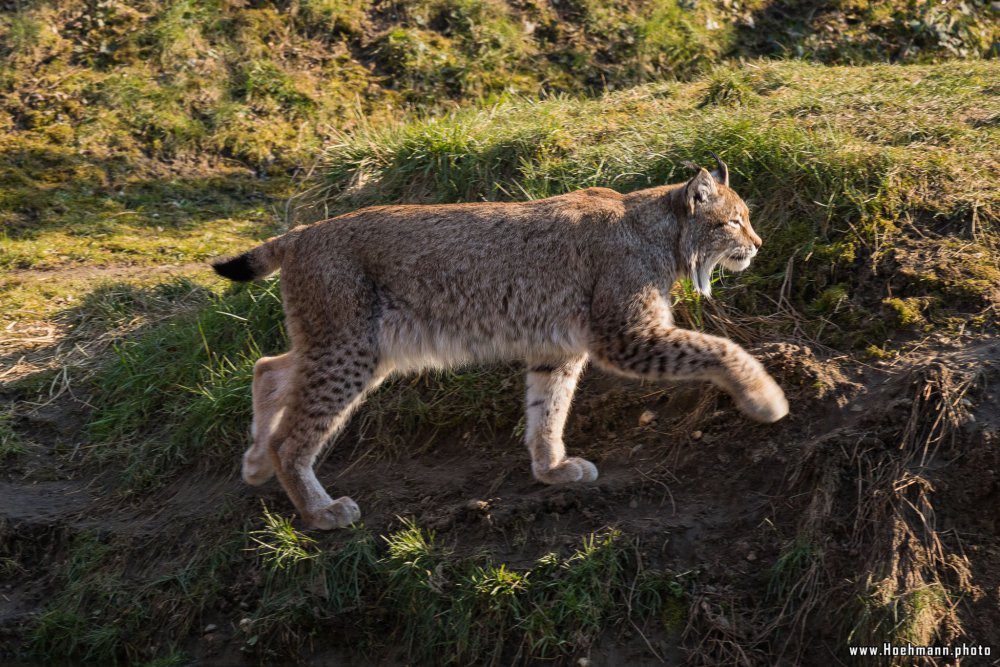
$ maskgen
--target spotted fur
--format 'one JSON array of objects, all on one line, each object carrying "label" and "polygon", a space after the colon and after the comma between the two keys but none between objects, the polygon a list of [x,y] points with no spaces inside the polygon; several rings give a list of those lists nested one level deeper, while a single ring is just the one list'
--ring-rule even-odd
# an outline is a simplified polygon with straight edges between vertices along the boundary
[{"label": "spotted fur", "polygon": [[589,359],[608,372],[649,380],[686,379],[711,381],[733,396],[739,408],[756,420],[773,423],[789,410],[784,394],[755,358],[730,340],[674,327],[668,293],[676,279],[689,276],[699,291],[709,296],[711,271],[718,263],[736,272],[746,268],[762,243],[750,225],[747,206],[731,188],[722,162],[718,173],[701,170],[689,182],[623,194],[597,187],[533,202],[371,207],[308,226],[301,226],[236,258],[216,264],[216,271],[235,279],[257,278],[279,269],[291,352],[258,361],[254,376],[254,442],[244,455],[243,478],[259,485],[275,474],[304,519],[313,527],[326,529],[348,525],[361,517],[357,505],[348,496],[333,500],[317,480],[312,466],[323,444],[341,431],[354,408],[390,374],[487,360],[518,359],[527,361],[526,438],[535,478],[548,484],[596,480],[598,472],[591,462],[564,454],[563,430],[576,384]]}]

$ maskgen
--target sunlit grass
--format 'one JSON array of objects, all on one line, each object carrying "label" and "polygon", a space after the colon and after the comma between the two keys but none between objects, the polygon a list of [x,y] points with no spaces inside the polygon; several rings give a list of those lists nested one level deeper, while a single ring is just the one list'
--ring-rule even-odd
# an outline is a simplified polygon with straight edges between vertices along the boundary
[{"label": "sunlit grass", "polygon": [[[896,290],[973,310],[987,307],[1000,272],[993,246],[1000,223],[1000,199],[991,184],[996,171],[992,148],[1000,136],[993,121],[1000,108],[992,83],[999,69],[995,61],[915,67],[830,68],[798,63],[765,63],[716,69],[697,83],[646,86],[592,100],[562,98],[543,100],[512,98],[492,106],[469,108],[447,115],[385,128],[369,127],[328,147],[316,209],[344,210],[364,204],[536,199],[594,185],[626,191],[687,179],[686,159],[710,164],[709,150],[719,153],[729,164],[734,187],[750,203],[752,220],[765,245],[748,272],[722,283],[721,299],[733,282],[732,298],[745,315],[771,313],[779,288],[796,310],[827,313],[812,335],[825,335],[827,344],[852,348],[884,340],[888,332],[881,302],[871,292],[846,291],[836,311],[824,308],[830,289],[847,283],[864,264],[901,277]],[[899,269],[900,248],[938,236],[950,259],[931,265],[908,264]],[[904,271],[915,275],[902,282]]]}]

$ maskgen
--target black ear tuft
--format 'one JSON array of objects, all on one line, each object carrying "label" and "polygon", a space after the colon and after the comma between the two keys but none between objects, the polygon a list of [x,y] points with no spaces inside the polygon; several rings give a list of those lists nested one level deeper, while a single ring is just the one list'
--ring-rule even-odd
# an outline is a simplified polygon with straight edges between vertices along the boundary
[{"label": "black ear tuft", "polygon": [[729,185],[729,173],[728,166],[721,160],[717,154],[712,151],[708,151],[715,160],[717,164],[717,168],[710,173],[716,180],[718,182],[728,187]]}]

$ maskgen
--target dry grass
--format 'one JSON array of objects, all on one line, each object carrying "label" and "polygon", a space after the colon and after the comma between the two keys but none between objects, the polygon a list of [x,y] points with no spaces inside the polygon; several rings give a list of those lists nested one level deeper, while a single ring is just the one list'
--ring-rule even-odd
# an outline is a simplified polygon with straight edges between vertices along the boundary
[{"label": "dry grass", "polygon": [[[815,661],[817,642],[834,639],[832,648],[854,645],[946,645],[964,636],[957,603],[963,596],[981,597],[982,593],[971,581],[970,564],[954,535],[943,535],[936,519],[933,480],[947,463],[949,449],[968,416],[962,401],[977,377],[953,371],[941,362],[929,361],[895,377],[886,391],[903,398],[861,396],[873,413],[814,441],[790,468],[787,496],[806,498],[793,539],[789,540],[772,567],[768,601],[750,597],[734,588],[695,587],[685,638],[690,661],[702,665],[752,665],[772,663],[779,658],[793,664]],[[878,664],[897,664],[887,658]],[[823,627],[828,636],[815,634]]]},{"label": "dry grass", "polygon": [[963,635],[956,604],[961,595],[977,593],[971,584],[969,562],[956,542],[943,538],[936,520],[933,482],[949,458],[947,452],[968,416],[962,400],[977,378],[950,370],[944,363],[928,360],[895,378],[892,384],[903,392],[903,398],[865,397],[858,399],[876,413],[815,442],[792,470],[791,489],[808,493],[809,501],[791,549],[809,545],[809,556],[791,576],[781,624],[788,633],[790,650],[802,651],[808,644],[804,637],[809,625],[824,620],[840,628],[851,644],[912,643],[916,645],[945,644]]}]

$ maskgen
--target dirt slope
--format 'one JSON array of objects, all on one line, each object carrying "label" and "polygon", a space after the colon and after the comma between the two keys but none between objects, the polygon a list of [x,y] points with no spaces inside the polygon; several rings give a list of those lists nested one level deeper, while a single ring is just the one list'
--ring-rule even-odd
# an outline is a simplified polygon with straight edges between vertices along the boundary
[{"label": "dirt slope", "polygon": [[[990,508],[997,502],[997,386],[1000,343],[965,341],[875,367],[815,357],[807,348],[775,342],[757,350],[788,391],[794,407],[789,418],[774,426],[753,425],[736,413],[728,399],[708,387],[631,385],[591,372],[586,378],[569,425],[570,448],[597,461],[603,476],[594,484],[564,488],[544,487],[530,480],[523,450],[513,437],[486,439],[473,432],[418,454],[387,458],[346,437],[321,466],[321,480],[360,502],[368,529],[381,534],[399,526],[399,516],[411,516],[459,554],[489,553],[515,568],[528,566],[549,551],[565,552],[587,535],[611,525],[634,538],[634,548],[644,565],[678,572],[690,592],[680,621],[662,618],[637,626],[611,627],[587,654],[596,664],[683,664],[853,664],[844,653],[848,636],[860,641],[887,636],[893,614],[884,604],[904,604],[913,591],[942,589],[952,607],[932,604],[902,636],[915,643],[966,643],[1000,647],[997,568],[1000,549]],[[250,520],[261,502],[286,515],[292,510],[275,484],[251,490],[231,475],[201,474],[182,478],[139,502],[116,501],[99,478],[55,472],[40,464],[24,463],[6,470],[0,510],[5,560],[0,611],[6,650],[14,650],[24,623],[44,602],[55,575],[46,564],[60,561],[76,533],[89,530],[148,548],[146,556],[131,555],[134,573],[198,547],[184,536],[224,512],[235,521]],[[162,638],[183,645],[199,664],[252,664],[255,659],[238,650],[246,640],[239,623],[260,601],[259,573],[250,558],[220,582],[221,595],[192,622],[189,635]],[[79,432],[58,429],[67,414],[56,413],[32,430],[43,445],[34,457],[79,441]],[[313,650],[341,652],[351,643],[331,636],[316,639]],[[344,536],[319,536],[325,549],[337,549]],[[889,590],[899,602],[885,603],[878,592]],[[242,443],[232,443],[233,473]],[[407,662],[390,650],[383,658]]]}]

